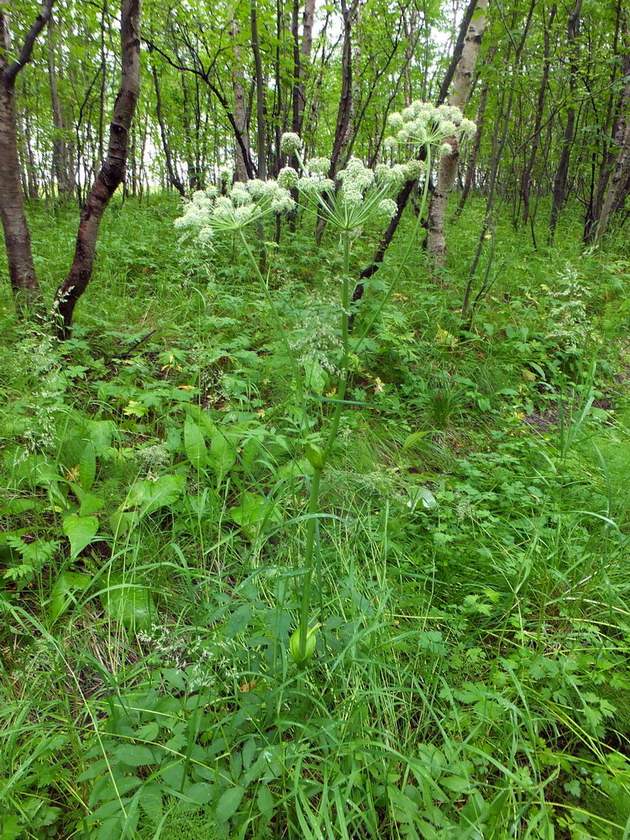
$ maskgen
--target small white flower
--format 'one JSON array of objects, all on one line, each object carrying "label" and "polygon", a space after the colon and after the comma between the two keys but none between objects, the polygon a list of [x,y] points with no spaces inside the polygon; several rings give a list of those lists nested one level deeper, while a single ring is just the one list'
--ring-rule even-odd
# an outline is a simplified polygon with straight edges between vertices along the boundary
[{"label": "small white flower", "polygon": [[282,135],[280,146],[280,151],[286,155],[291,155],[301,150],[302,142],[298,134],[291,132],[287,132]]},{"label": "small white flower", "polygon": [[277,180],[280,187],[289,190],[296,188],[299,180],[298,172],[292,167],[284,167],[279,171]]}]

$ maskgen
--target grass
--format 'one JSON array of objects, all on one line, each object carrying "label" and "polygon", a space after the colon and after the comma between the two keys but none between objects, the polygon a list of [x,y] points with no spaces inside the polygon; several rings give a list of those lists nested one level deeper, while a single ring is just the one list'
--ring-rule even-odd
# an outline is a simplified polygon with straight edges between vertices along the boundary
[{"label": "grass", "polygon": [[[283,839],[630,838],[630,776],[628,762],[628,460],[630,453],[627,394],[628,255],[618,241],[602,252],[583,254],[569,208],[555,249],[535,251],[529,234],[501,221],[495,243],[496,279],[465,332],[457,315],[483,208],[472,200],[452,234],[445,288],[429,283],[420,253],[353,362],[349,400],[332,460],[323,476],[312,603],[320,628],[316,654],[302,671],[290,660],[288,638],[297,625],[311,468],[304,454],[304,415],[292,385],[292,367],[260,289],[230,242],[210,258],[178,240],[170,222],[180,212],[174,199],[152,196],[150,206],[128,202],[106,215],[95,280],[80,304],[74,338],[61,348],[14,321],[8,297],[2,301],[2,521],[0,765],[0,838]],[[337,344],[334,242],[315,253],[310,232],[285,233],[282,248],[269,250],[271,294],[288,341],[310,382],[306,434],[315,440],[331,406],[326,400]],[[76,213],[57,209],[53,242],[46,208],[31,211],[38,268],[49,294],[67,267]],[[385,280],[375,276],[357,323],[377,304]],[[372,248],[367,236],[353,247],[352,267],[363,266]],[[404,244],[394,244],[387,263],[394,268]]]}]

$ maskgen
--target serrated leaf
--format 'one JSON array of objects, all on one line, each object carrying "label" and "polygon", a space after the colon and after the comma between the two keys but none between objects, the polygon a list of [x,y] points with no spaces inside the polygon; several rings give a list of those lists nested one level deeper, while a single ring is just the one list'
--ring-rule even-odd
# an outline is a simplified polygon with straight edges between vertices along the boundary
[{"label": "serrated leaf", "polygon": [[89,586],[91,582],[91,577],[87,574],[65,571],[58,576],[51,593],[50,614],[51,620],[54,622],[66,612],[72,603],[77,603],[73,593],[79,591],[85,591]]},{"label": "serrated leaf", "polygon": [[264,784],[259,787],[257,799],[258,807],[260,811],[266,818],[270,819],[273,813],[274,807],[274,799],[267,785]]},{"label": "serrated leaf", "polygon": [[94,444],[88,440],[83,450],[79,463],[79,482],[82,488],[86,491],[90,490],[94,482],[96,475],[96,457]]},{"label": "serrated leaf", "polygon": [[71,556],[75,557],[93,540],[97,533],[99,528],[99,522],[97,518],[93,516],[79,516],[72,514],[65,517],[62,524],[62,528],[65,534],[70,539],[71,552]]},{"label": "serrated leaf", "polygon": [[216,812],[216,816],[219,821],[225,823],[236,813],[246,790],[241,786],[236,786],[225,791],[221,796],[218,802]]},{"label": "serrated leaf", "polygon": [[184,425],[184,448],[189,461],[195,470],[199,471],[205,467],[207,463],[207,449],[203,433],[199,427],[190,416],[187,416]]}]

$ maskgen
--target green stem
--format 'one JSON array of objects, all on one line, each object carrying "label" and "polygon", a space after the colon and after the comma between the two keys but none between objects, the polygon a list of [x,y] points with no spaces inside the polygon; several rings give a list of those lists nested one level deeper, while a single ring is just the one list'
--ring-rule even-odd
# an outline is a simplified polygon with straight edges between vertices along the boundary
[{"label": "green stem", "polygon": [[349,357],[349,317],[350,295],[350,233],[345,231],[342,235],[343,249],[343,275],[341,329],[343,348],[343,354],[337,389],[338,395],[333,413],[329,435],[322,454],[322,467],[315,467],[311,485],[308,508],[308,518],[305,552],[305,570],[301,596],[299,630],[299,656],[304,657],[306,653],[307,636],[309,623],[310,599],[312,584],[314,552],[321,477],[328,458],[331,453],[337,435],[343,407],[347,384],[347,373]]},{"label": "green stem", "polygon": [[298,400],[304,410],[304,395],[302,385],[302,379],[292,351],[289,345],[277,311],[268,289],[267,283],[261,271],[257,261],[249,245],[242,229],[239,232],[241,240],[253,268],[262,286],[266,300],[275,319],[281,341],[283,345],[292,368],[293,376],[295,382]]},{"label": "green stem", "polygon": [[431,158],[431,146],[427,144],[426,151],[426,172],[421,203],[413,233],[409,240],[407,247],[390,286],[380,305],[364,329],[355,346],[354,352],[357,353],[365,340],[374,323],[381,313],[394,291],[398,283],[402,271],[406,264],[417,237],[417,233],[426,209],[431,168],[432,163]]}]

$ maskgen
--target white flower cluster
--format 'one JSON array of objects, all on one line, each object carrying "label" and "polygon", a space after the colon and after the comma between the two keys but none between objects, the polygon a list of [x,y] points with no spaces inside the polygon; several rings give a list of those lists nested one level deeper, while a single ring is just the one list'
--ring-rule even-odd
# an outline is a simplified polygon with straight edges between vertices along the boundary
[{"label": "white flower cluster", "polygon": [[402,113],[393,113],[388,118],[388,123],[393,134],[385,139],[386,148],[394,148],[399,144],[410,144],[414,146],[428,146],[439,148],[441,154],[452,153],[451,137],[459,140],[472,138],[476,132],[476,123],[463,117],[461,110],[457,107],[444,104],[437,106],[419,101],[414,101],[410,106],[404,109]]},{"label": "white flower cluster", "polygon": [[184,229],[188,228],[197,229],[200,241],[209,243],[217,232],[238,232],[250,224],[259,221],[271,213],[288,212],[295,206],[288,189],[281,185],[278,181],[253,179],[245,183],[236,182],[226,195],[219,196],[215,186],[194,193],[191,201],[186,204],[183,215],[175,220],[175,226]]},{"label": "white flower cluster", "polygon": [[281,153],[289,156],[298,152],[302,146],[302,141],[298,134],[291,132],[287,132],[282,135],[280,146]]}]

